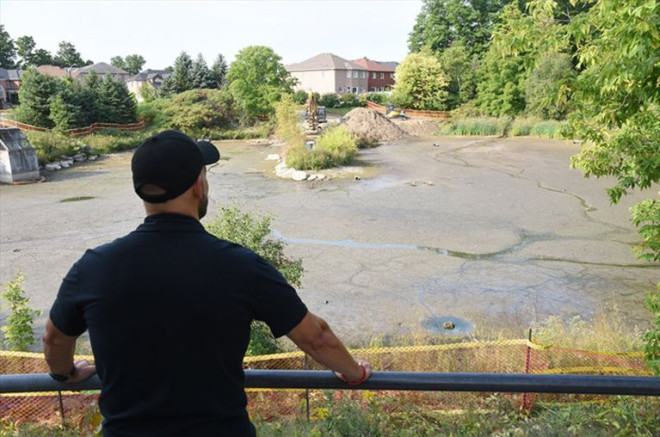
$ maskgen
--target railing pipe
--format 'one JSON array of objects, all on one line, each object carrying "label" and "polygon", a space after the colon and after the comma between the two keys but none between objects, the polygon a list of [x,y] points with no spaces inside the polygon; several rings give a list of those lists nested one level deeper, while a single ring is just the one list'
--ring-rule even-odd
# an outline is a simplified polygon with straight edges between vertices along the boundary
[{"label": "railing pipe", "polygon": [[[435,391],[560,393],[583,394],[660,396],[660,377],[620,376],[506,374],[478,373],[432,373],[410,372],[374,372],[369,380],[358,386],[348,386],[339,380],[329,371],[291,370],[245,370],[245,385],[249,388],[350,389]],[[101,380],[95,375],[87,381],[76,383],[60,383],[55,381],[46,374],[10,374],[0,376],[0,393],[13,393],[96,390],[101,388]]]}]

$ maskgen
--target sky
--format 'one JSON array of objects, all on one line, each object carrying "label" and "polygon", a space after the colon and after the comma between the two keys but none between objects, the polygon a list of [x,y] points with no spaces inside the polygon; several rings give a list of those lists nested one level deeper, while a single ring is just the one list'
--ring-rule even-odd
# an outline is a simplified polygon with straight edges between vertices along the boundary
[{"label": "sky", "polygon": [[301,62],[320,53],[329,52],[349,60],[366,57],[373,60],[401,62],[408,52],[407,47],[408,36],[422,7],[422,0],[370,0],[230,1],[213,0],[201,1],[137,1],[117,0],[111,1],[89,0],[70,1],[0,0],[0,22],[13,40],[24,35],[33,36],[37,48],[46,49],[54,55],[61,40],[73,43],[83,59],[109,63],[112,56],[138,54],[147,59],[144,68],[161,69],[173,64],[176,57],[184,50],[194,59],[200,52],[210,66],[220,52],[230,63],[241,49],[251,45],[264,45],[270,47],[281,57],[284,64]]}]

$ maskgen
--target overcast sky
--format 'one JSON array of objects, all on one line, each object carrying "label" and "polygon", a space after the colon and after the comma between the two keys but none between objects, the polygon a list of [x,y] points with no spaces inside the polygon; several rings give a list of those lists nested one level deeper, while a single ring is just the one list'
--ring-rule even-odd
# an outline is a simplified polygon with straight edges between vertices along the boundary
[{"label": "overcast sky", "polygon": [[62,1],[0,0],[0,21],[13,40],[24,35],[33,36],[37,47],[56,53],[60,40],[73,43],[84,59],[109,63],[111,57],[118,55],[141,54],[146,60],[145,68],[160,69],[172,64],[179,53],[185,51],[194,58],[201,52],[209,65],[221,52],[230,62],[242,48],[252,45],[267,45],[282,57],[285,64],[300,62],[319,53],[329,52],[350,60],[365,56],[378,61],[400,61],[406,56],[408,35],[422,6],[421,0],[387,1],[383,0],[267,1],[248,0],[244,1],[97,1]]}]

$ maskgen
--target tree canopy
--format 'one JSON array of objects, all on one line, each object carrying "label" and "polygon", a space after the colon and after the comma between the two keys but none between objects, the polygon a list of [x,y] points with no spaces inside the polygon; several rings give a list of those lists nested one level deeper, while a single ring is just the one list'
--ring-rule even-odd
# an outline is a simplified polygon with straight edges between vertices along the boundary
[{"label": "tree canopy", "polygon": [[446,108],[447,88],[449,81],[440,62],[435,56],[428,53],[410,53],[396,69],[396,82],[393,92],[392,99],[404,108],[441,110]]},{"label": "tree canopy", "polygon": [[16,54],[16,48],[13,41],[10,36],[8,32],[5,32],[4,25],[0,24],[0,67],[2,68],[11,69],[16,68],[16,64],[15,60]]},{"label": "tree canopy", "polygon": [[265,46],[250,46],[243,49],[236,55],[236,59],[231,65],[227,74],[227,79],[231,92],[239,106],[243,109],[246,116],[252,118],[271,115],[274,111],[274,103],[278,101],[282,92],[291,92],[294,80],[288,77],[288,73],[281,61],[281,57],[270,48]]}]

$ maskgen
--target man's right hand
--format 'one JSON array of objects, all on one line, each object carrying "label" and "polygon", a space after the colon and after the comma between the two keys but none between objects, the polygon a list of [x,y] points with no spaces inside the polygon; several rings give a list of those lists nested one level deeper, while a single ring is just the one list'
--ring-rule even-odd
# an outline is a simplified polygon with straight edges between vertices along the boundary
[{"label": "man's right hand", "polygon": [[345,375],[335,371],[335,375],[340,379],[348,384],[348,385],[353,386],[361,384],[367,380],[368,380],[372,373],[371,365],[369,362],[362,360],[357,360],[357,364],[360,366],[361,372],[360,376],[356,378],[350,378]]}]

